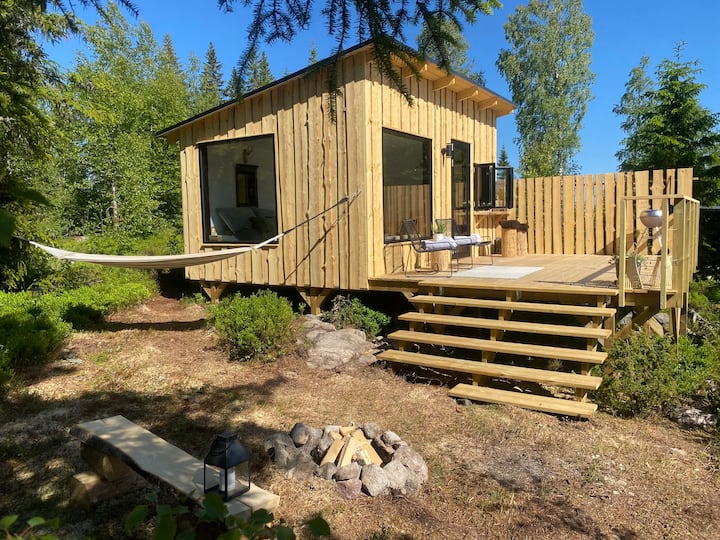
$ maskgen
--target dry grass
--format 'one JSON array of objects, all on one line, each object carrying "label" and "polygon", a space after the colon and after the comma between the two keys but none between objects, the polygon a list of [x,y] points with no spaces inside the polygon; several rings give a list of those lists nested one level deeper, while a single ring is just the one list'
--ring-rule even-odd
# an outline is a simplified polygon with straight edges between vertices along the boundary
[{"label": "dry grass", "polygon": [[[203,309],[160,298],[147,305],[116,316],[106,331],[74,334],[63,359],[28,375],[27,391],[14,391],[0,412],[0,483],[0,513],[61,515],[66,531],[79,537],[123,538],[122,519],[144,496],[137,492],[99,505],[92,514],[67,506],[68,478],[85,467],[79,457],[79,444],[67,434],[75,423],[120,413],[196,456],[203,456],[214,434],[232,428],[254,452],[257,484],[280,495],[281,503],[276,515],[295,527],[302,537],[302,522],[320,512],[338,538],[718,538],[720,478],[706,447],[712,442],[704,435],[683,430],[663,420],[621,420],[599,414],[589,421],[566,421],[554,416],[507,407],[481,405],[461,406],[447,396],[445,387],[411,383],[388,370],[372,367],[352,374],[311,371],[296,354],[260,366],[229,362],[216,345],[214,333],[203,325]],[[298,420],[313,425],[375,422],[398,433],[426,458],[431,478],[417,497],[365,497],[350,501],[339,499],[332,482],[290,480],[261,454],[263,438],[276,431],[288,431]]]}]

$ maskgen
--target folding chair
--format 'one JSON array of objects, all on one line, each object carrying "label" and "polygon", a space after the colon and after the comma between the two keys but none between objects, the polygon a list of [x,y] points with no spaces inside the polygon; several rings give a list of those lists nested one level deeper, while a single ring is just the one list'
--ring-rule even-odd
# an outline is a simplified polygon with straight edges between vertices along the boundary
[{"label": "folding chair", "polygon": [[[485,247],[490,255],[490,265],[493,265],[492,241],[490,238],[484,237],[478,234],[461,235],[455,219],[449,218],[435,219],[439,229],[443,228],[452,238],[458,247],[469,246],[471,261],[471,267],[474,266],[474,257],[473,246]],[[459,259],[456,266],[459,268]]]},{"label": "folding chair", "polygon": [[[453,256],[457,248],[457,244],[452,238],[447,237],[442,240],[438,240],[422,239],[419,234],[416,221],[415,219],[407,219],[402,221],[401,234],[407,234],[413,248],[417,254],[441,251],[451,251],[450,272],[451,276],[453,272],[452,265]],[[407,277],[410,258],[408,255],[407,262],[403,262],[404,273]]]}]

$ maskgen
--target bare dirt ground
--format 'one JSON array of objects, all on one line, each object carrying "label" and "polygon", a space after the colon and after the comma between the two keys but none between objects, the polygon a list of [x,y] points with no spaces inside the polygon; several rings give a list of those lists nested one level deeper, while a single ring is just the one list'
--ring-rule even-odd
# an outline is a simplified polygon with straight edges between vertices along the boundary
[{"label": "bare dirt ground", "polygon": [[[26,375],[27,389],[13,391],[0,410],[0,514],[61,516],[64,533],[73,537],[124,538],[123,518],[153,487],[100,503],[90,512],[67,504],[69,479],[87,467],[79,458],[79,444],[67,433],[74,424],[119,413],[192,454],[202,458],[215,433],[233,429],[254,453],[255,482],[282,498],[276,515],[304,536],[303,521],[319,513],[328,521],[335,536],[342,539],[449,538],[622,538],[720,538],[720,474],[712,450],[715,441],[704,433],[684,430],[662,419],[620,420],[600,413],[589,421],[574,421],[515,408],[486,405],[461,406],[447,396],[445,387],[409,382],[386,368],[374,367],[351,373],[332,373],[312,370],[303,363],[301,350],[266,365],[229,362],[204,320],[204,307],[159,297],[146,304],[115,315],[102,330],[75,333],[58,361]],[[416,497],[339,498],[333,483],[315,478],[304,481],[289,479],[262,454],[262,440],[275,431],[287,431],[299,421],[317,427],[373,421],[398,433],[426,459],[431,477]],[[172,495],[161,490],[161,499]]]}]

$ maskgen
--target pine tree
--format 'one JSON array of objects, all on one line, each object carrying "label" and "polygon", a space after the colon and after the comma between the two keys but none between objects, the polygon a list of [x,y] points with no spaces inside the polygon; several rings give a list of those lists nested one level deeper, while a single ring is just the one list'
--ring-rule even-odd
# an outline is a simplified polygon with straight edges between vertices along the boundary
[{"label": "pine tree", "polygon": [[633,69],[620,103],[613,109],[616,114],[625,115],[622,127],[627,137],[622,141],[623,147],[617,154],[623,170],[662,169],[680,167],[692,167],[699,180],[695,187],[695,196],[705,204],[717,204],[720,200],[720,188],[716,182],[720,174],[720,133],[716,130],[720,122],[720,116],[702,107],[699,101],[699,96],[705,86],[697,81],[696,77],[701,71],[698,61],[683,61],[681,57],[684,43],[676,47],[675,59],[664,59],[656,69],[656,81],[651,80],[643,73],[650,60],[643,58],[639,67]]},{"label": "pine tree", "polygon": [[[449,72],[453,67],[443,60],[449,57],[448,45],[441,35],[440,22],[447,19],[458,22],[462,18],[469,23],[475,22],[478,13],[492,14],[494,9],[502,7],[500,0],[457,0],[450,2],[381,2],[373,0],[366,2],[355,2],[347,0],[326,0],[321,12],[326,24],[328,34],[336,43],[327,83],[331,98],[331,117],[334,112],[334,99],[338,94],[340,53],[347,45],[346,41],[357,35],[353,27],[357,22],[360,36],[371,40],[374,44],[373,53],[375,64],[389,82],[401,91],[406,100],[412,101],[397,63],[417,74],[417,66],[425,59],[417,51],[404,45],[408,41],[405,35],[406,28],[414,28],[419,24],[426,24],[431,34],[431,41],[437,44],[441,67]],[[296,36],[298,31],[308,29],[313,12],[317,12],[310,0],[280,0],[270,3],[259,0],[243,0],[243,5],[252,6],[253,18],[247,30],[247,45],[238,66],[238,72],[241,78],[245,78],[247,69],[262,43],[270,43],[280,40],[290,43]],[[219,6],[229,11],[238,0],[218,0]]]},{"label": "pine tree", "polygon": [[516,123],[519,136],[516,140],[519,147],[521,174],[525,176],[548,176],[573,172],[576,168],[573,158],[580,147],[580,132],[588,101],[592,98],[590,87],[594,79],[590,69],[593,35],[590,18],[583,10],[581,0],[530,0],[529,4],[519,6],[504,26],[506,39],[511,48],[501,50],[496,66],[509,83],[513,101],[517,104]]},{"label": "pine tree", "polygon": [[198,108],[202,111],[210,109],[220,104],[224,93],[224,85],[222,75],[222,64],[218,61],[214,45],[210,42],[205,56],[205,60],[200,77],[199,91],[199,95],[196,102]]},{"label": "pine tree", "polygon": [[240,80],[237,69],[237,68],[233,66],[229,80],[226,86],[224,91],[224,95],[228,98],[233,99],[237,99],[238,95],[238,89],[240,86]]},{"label": "pine tree", "polygon": [[318,62],[318,54],[316,46],[314,42],[312,42],[311,47],[309,53],[308,65],[312,65]]},{"label": "pine tree", "polygon": [[[462,29],[457,22],[449,19],[444,19],[439,24],[436,32],[432,32],[427,23],[423,23],[421,31],[417,38],[418,49],[423,56],[440,63],[446,62],[456,72],[481,85],[485,85],[485,77],[483,72],[476,69],[474,60],[469,59],[467,55],[470,46],[462,33]],[[443,52],[439,44],[440,40],[445,46]],[[445,54],[445,59],[441,56]]]},{"label": "pine tree", "polygon": [[[238,82],[235,88],[238,88],[238,96],[243,95],[273,82],[274,78],[270,69],[266,54],[263,51],[260,56],[254,55],[249,59],[249,62],[242,76],[238,76]],[[236,75],[243,73],[241,65],[242,59],[238,62],[238,66],[235,71]]]},{"label": "pine tree", "polygon": [[510,164],[508,154],[504,145],[503,145],[499,154],[498,161],[498,165],[501,166],[510,166]]}]

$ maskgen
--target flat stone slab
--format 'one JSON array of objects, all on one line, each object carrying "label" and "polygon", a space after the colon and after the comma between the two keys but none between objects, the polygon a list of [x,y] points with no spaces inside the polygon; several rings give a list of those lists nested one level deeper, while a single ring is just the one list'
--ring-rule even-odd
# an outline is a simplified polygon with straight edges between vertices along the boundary
[{"label": "flat stone slab", "polygon": [[[104,453],[118,457],[140,475],[151,480],[161,481],[183,494],[199,502],[204,498],[203,476],[204,470],[203,462],[122,416],[118,415],[76,425],[69,432],[84,443]],[[279,496],[251,484],[250,490],[241,496],[232,499],[226,503],[230,513],[247,519],[251,512],[262,508],[272,513],[279,505]]]}]

